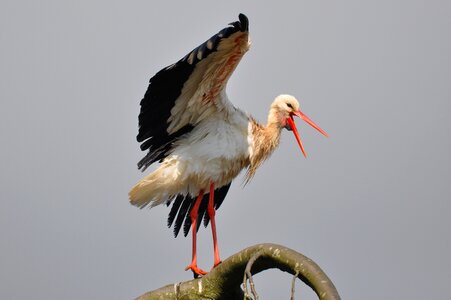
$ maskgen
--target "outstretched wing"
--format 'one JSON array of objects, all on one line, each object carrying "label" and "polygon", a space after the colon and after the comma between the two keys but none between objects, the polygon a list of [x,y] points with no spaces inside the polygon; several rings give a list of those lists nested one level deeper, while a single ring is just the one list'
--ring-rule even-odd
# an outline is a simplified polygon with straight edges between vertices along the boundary
[{"label": "outstretched wing", "polygon": [[160,161],[166,157],[170,151],[175,140],[189,132],[201,121],[213,113],[232,106],[226,97],[221,97],[230,76],[249,47],[248,26],[248,20],[245,15],[239,14],[239,21],[234,22],[197,47],[176,63],[164,68],[151,78],[149,85],[144,97],[141,101],[141,110],[139,116],[139,132],[137,136],[137,141],[142,143],[140,146],[142,150],[148,150],[148,154],[138,163],[138,167],[144,171],[150,165],[156,161]]}]

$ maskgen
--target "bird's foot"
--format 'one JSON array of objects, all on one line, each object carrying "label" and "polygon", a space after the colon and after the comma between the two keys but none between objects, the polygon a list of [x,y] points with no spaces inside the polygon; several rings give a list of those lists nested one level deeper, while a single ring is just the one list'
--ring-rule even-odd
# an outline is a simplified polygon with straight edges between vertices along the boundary
[{"label": "bird's foot", "polygon": [[185,268],[185,271],[190,270],[194,273],[193,274],[194,278],[198,278],[200,276],[206,275],[207,273],[198,267],[197,264],[193,264],[193,263],[191,264]]}]

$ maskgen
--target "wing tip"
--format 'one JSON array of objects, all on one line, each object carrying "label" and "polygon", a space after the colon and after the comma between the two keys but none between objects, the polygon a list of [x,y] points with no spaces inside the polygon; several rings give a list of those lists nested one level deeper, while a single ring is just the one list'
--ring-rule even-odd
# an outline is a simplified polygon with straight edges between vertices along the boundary
[{"label": "wing tip", "polygon": [[247,16],[242,13],[241,12],[238,16],[239,20],[228,24],[230,25],[242,32],[248,32],[249,30],[249,21],[247,17]]},{"label": "wing tip", "polygon": [[245,14],[241,13],[240,13],[238,17],[239,19],[240,25],[240,29],[242,32],[246,32],[249,31],[249,20],[247,16]]}]

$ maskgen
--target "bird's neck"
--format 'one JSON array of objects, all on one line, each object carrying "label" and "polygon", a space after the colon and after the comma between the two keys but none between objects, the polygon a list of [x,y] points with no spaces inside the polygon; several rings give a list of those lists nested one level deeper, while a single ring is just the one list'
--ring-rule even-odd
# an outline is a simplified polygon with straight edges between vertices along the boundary
[{"label": "bird's neck", "polygon": [[247,173],[247,177],[246,181],[250,180],[253,176],[260,165],[270,156],[280,143],[281,127],[280,123],[268,121],[267,125],[262,125],[258,123],[254,120],[251,120],[251,134],[252,136],[250,162],[249,168]]}]

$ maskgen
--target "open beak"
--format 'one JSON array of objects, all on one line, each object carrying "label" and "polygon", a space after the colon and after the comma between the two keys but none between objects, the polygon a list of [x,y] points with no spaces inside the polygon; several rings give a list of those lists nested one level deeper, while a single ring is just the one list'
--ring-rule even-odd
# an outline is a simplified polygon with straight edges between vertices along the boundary
[{"label": "open beak", "polygon": [[304,156],[307,157],[306,153],[301,140],[299,134],[297,130],[296,125],[293,119],[293,115],[295,115],[299,117],[305,121],[310,125],[321,133],[325,136],[328,137],[327,133],[324,131],[309,118],[303,113],[300,111],[296,111],[298,112],[294,112],[290,113],[290,117],[288,119],[287,117],[287,122],[293,132],[298,143]]}]

